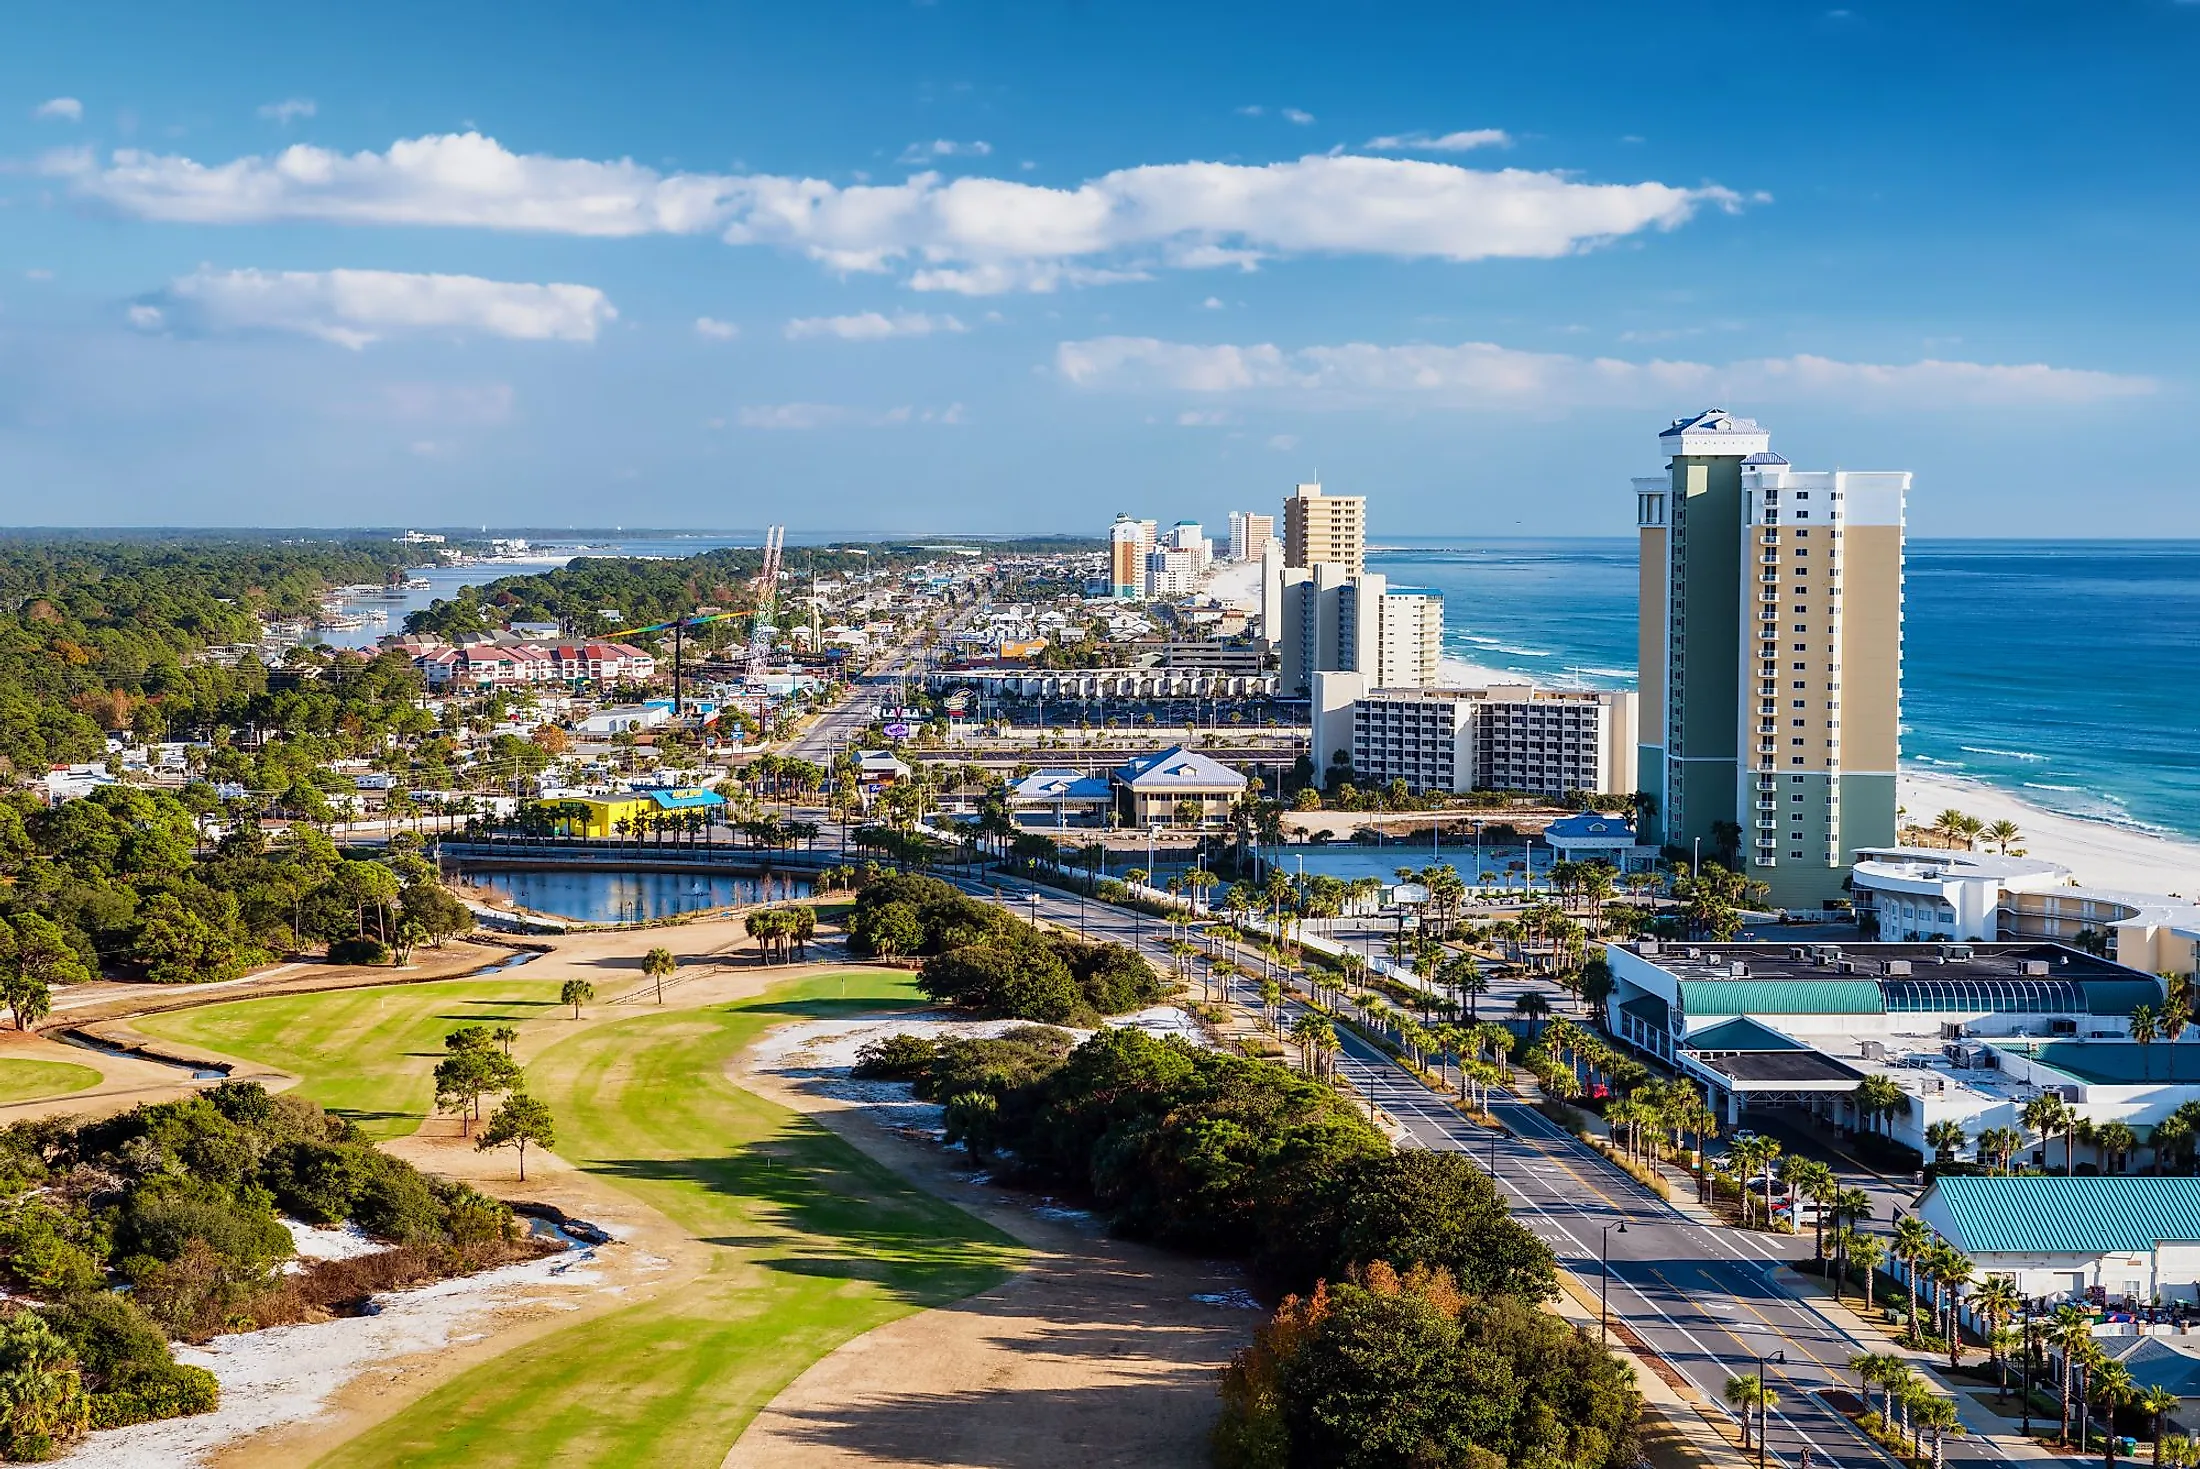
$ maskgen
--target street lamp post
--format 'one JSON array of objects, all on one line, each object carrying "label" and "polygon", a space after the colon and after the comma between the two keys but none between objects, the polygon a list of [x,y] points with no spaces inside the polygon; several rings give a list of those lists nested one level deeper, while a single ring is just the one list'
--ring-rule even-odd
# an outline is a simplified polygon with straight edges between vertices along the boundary
[{"label": "street lamp post", "polygon": [[2024,1296],[2020,1301],[2020,1319],[2022,1362],[2021,1432],[2028,1440],[2031,1435],[2031,1409],[2033,1340],[2032,1329],[2032,1299]]},{"label": "street lamp post", "polygon": [[[1614,1230],[1624,1235],[1627,1231],[1625,1219],[1603,1223],[1600,1256],[1601,1271],[1600,1282],[1600,1342],[1609,1342],[1609,1286],[1611,1274],[1609,1255],[1609,1241]],[[1494,1138],[1493,1134],[1492,1151],[1494,1160]]]},{"label": "street lamp post", "polygon": [[1766,1382],[1766,1366],[1768,1362],[1785,1365],[1784,1349],[1773,1352],[1769,1357],[1761,1353],[1757,1354],[1758,1404],[1759,1423],[1758,1440],[1758,1469],[1765,1469],[1766,1459],[1766,1442],[1769,1419],[1769,1405]]}]

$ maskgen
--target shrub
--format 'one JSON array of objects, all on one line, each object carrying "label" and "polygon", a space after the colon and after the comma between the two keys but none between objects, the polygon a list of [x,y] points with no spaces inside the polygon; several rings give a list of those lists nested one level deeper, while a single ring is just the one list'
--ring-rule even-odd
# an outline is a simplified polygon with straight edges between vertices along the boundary
[{"label": "shrub", "polygon": [[392,951],[380,940],[364,936],[355,936],[334,941],[328,946],[327,959],[330,964],[340,965],[386,966],[392,962]]},{"label": "shrub", "polygon": [[93,1393],[91,1400],[91,1427],[111,1428],[213,1411],[220,1405],[219,1383],[212,1373],[200,1367],[170,1361],[131,1377],[126,1386]]},{"label": "shrub", "polygon": [[937,1054],[936,1044],[917,1035],[895,1034],[864,1044],[858,1051],[851,1074],[857,1078],[914,1081],[921,1075]]}]

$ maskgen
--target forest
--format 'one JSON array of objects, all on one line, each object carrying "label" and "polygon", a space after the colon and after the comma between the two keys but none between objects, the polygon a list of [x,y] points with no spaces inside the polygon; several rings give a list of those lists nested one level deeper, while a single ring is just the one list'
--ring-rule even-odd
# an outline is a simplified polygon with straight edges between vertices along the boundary
[{"label": "forest", "polygon": [[917,1095],[944,1105],[949,1141],[962,1143],[995,1177],[1089,1204],[1117,1233],[1204,1255],[1240,1258],[1284,1303],[1226,1375],[1215,1453],[1221,1469],[1327,1465],[1612,1468],[1633,1462],[1641,1400],[1622,1365],[1539,1306],[1556,1291],[1555,1263],[1546,1245],[1512,1218],[1488,1178],[1460,1154],[1394,1149],[1334,1088],[1274,1062],[1227,1055],[1128,1029],[1101,1030],[1079,1044],[1066,1031],[1031,1025],[992,1039],[883,1038],[860,1053],[856,1075],[913,1082]]},{"label": "forest", "polygon": [[177,730],[267,722],[265,671],[253,662],[229,669],[196,656],[209,646],[255,640],[262,630],[258,614],[310,615],[327,586],[380,581],[403,561],[388,541],[280,542],[264,539],[180,535],[160,541],[0,540],[0,761],[15,772],[101,757],[104,732],[125,729],[153,739]]},{"label": "forest", "polygon": [[[85,1431],[213,1410],[219,1396],[211,1373],[175,1362],[168,1343],[346,1314],[373,1292],[469,1272],[536,1255],[506,1206],[461,1184],[439,1181],[372,1147],[350,1123],[294,1095],[272,1096],[256,1084],[228,1082],[196,1096],[89,1123],[56,1118],[16,1124],[0,1132],[0,1272],[13,1296],[0,1320],[0,1454],[12,1460],[42,1460]],[[299,1261],[285,1218],[318,1225],[350,1223],[391,1248],[350,1259]]]}]

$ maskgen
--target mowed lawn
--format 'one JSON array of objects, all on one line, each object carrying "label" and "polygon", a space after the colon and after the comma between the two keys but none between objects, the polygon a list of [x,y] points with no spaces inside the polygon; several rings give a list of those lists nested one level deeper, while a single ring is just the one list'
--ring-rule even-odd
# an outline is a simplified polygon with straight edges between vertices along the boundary
[{"label": "mowed lawn", "polygon": [[84,1090],[98,1084],[103,1077],[92,1067],[66,1062],[19,1059],[0,1059],[0,1104],[5,1104],[64,1095]]},{"label": "mowed lawn", "polygon": [[[1021,1248],[980,1221],[909,1186],[811,1120],[732,1085],[725,1066],[763,1028],[789,1020],[874,1012],[918,1001],[906,977],[873,972],[790,980],[754,1001],[702,1010],[654,1010],[577,1031],[529,1060],[530,1089],[554,1108],[560,1156],[643,1199],[700,1241],[710,1256],[702,1277],[662,1297],[546,1335],[475,1367],[320,1462],[335,1469],[399,1466],[716,1466],[751,1417],[809,1365],[846,1340],[897,1316],[973,1294],[1007,1277]],[[392,1112],[405,1096],[426,1107],[428,1082],[402,1058],[439,1049],[442,1030],[493,1011],[534,1014],[524,980],[403,987],[347,1015],[267,999],[191,1013],[189,1032],[161,1031],[301,1072],[313,1097],[370,1112]],[[286,1013],[224,1020],[218,1012],[276,1005]],[[323,1004],[373,991],[299,998]]]},{"label": "mowed lawn", "polygon": [[345,1115],[376,1139],[404,1136],[416,1131],[433,1104],[433,1069],[445,1053],[443,1037],[463,1024],[516,1025],[560,1011],[557,981],[530,980],[516,973],[494,978],[300,994],[246,1000],[142,1018],[133,1024],[142,1033],[267,1064],[302,1077],[300,1093],[328,1109]]}]

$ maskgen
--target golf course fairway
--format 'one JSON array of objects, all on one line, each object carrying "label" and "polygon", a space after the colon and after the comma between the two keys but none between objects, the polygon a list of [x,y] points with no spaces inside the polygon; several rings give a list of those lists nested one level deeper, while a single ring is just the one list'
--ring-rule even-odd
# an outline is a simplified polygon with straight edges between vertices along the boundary
[{"label": "golf course fairway", "polygon": [[[753,1415],[812,1363],[849,1339],[897,1316],[971,1295],[1006,1278],[1021,1249],[986,1224],[912,1187],[811,1120],[733,1085],[726,1064],[765,1028],[784,1021],[877,1012],[919,1002],[905,975],[852,971],[793,979],[752,1000],[700,1009],[652,1010],[585,1028],[536,1052],[542,1029],[523,1040],[530,1090],[554,1109],[558,1156],[651,1204],[710,1251],[704,1275],[675,1292],[532,1339],[467,1371],[318,1461],[329,1468],[566,1465],[716,1466]],[[298,1071],[315,1100],[388,1115],[409,1097],[425,1109],[427,1083],[406,1052],[440,1052],[440,1033],[457,1023],[543,1013],[524,980],[508,979],[257,1001],[164,1017],[160,1032]],[[284,1012],[223,1019],[220,1010]],[[410,1130],[384,1115],[383,1136]]]}]

